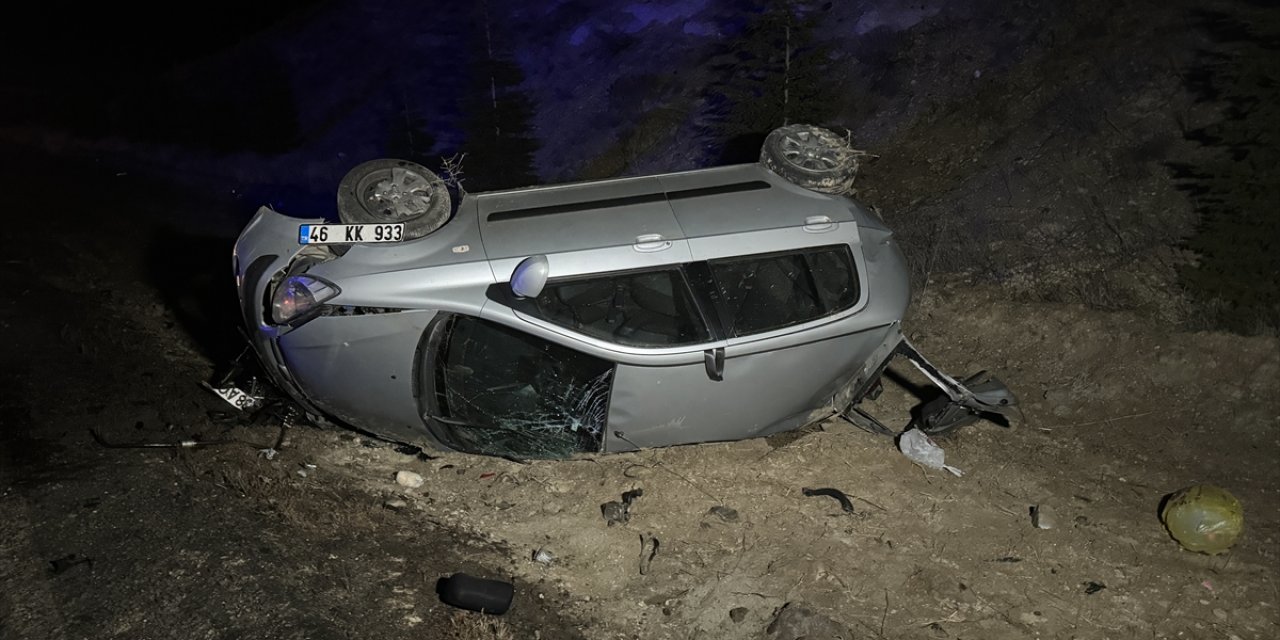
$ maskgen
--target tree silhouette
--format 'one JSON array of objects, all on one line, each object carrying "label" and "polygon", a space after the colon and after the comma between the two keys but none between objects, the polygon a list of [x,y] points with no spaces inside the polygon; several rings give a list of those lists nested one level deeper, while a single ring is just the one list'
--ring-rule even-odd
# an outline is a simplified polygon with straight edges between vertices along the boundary
[{"label": "tree silhouette", "polygon": [[823,11],[817,3],[800,0],[752,0],[744,14],[751,16],[743,24],[729,26],[738,30],[737,35],[722,43],[709,63],[718,79],[708,89],[709,124],[714,136],[725,144],[722,161],[737,162],[754,159],[764,138],[773,128],[790,123],[828,124],[838,111],[828,81],[830,46],[815,40],[814,30]]},{"label": "tree silhouette", "polygon": [[406,91],[401,90],[401,108],[389,118],[388,126],[387,157],[410,160],[427,166],[435,165],[435,158],[431,155],[437,142],[430,130],[427,119],[414,110]]},{"label": "tree silhouette", "polygon": [[524,80],[523,71],[500,43],[511,40],[501,35],[489,15],[487,3],[481,3],[475,10],[475,34],[471,53],[472,65],[471,82],[462,101],[463,130],[466,140],[461,150],[465,153],[466,188],[473,191],[533,185],[539,180],[532,163],[539,146],[538,141],[530,133],[534,109],[533,102],[519,89]]}]

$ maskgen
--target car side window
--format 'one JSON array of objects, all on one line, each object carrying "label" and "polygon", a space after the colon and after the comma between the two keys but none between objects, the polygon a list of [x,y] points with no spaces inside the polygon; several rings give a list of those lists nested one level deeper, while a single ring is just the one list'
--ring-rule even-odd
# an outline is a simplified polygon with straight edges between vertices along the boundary
[{"label": "car side window", "polygon": [[722,300],[722,319],[729,335],[737,337],[774,330],[807,322],[840,312],[851,307],[857,302],[860,292],[851,252],[846,244],[797,251],[708,261],[711,274]]},{"label": "car side window", "polygon": [[702,343],[710,340],[706,324],[694,301],[687,282],[678,268],[647,271],[611,273],[549,282],[535,300],[519,303],[519,309],[553,323],[599,339],[623,345],[643,347],[664,347]]},{"label": "car side window", "polygon": [[509,327],[467,316],[454,316],[435,357],[435,392],[443,441],[455,448],[468,452],[524,458],[563,458],[577,452],[598,452],[601,448],[614,369],[610,362],[563,347]]}]

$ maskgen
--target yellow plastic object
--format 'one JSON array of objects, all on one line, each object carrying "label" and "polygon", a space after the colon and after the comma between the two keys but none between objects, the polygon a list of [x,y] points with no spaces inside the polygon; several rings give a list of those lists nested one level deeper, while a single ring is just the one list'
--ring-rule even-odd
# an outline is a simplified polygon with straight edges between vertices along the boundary
[{"label": "yellow plastic object", "polygon": [[1227,551],[1236,541],[1242,532],[1244,524],[1243,508],[1239,500],[1224,489],[1211,485],[1193,485],[1171,495],[1161,513],[1162,520],[1172,536],[1187,550],[1214,555]]}]

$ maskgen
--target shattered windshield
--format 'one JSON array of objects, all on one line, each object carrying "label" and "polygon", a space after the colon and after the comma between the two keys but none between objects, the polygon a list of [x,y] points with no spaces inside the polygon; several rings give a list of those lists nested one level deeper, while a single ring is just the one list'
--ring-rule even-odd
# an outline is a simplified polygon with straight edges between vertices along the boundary
[{"label": "shattered windshield", "polygon": [[487,321],[459,315],[452,320],[437,360],[437,395],[446,444],[464,451],[518,458],[563,458],[578,452],[597,452],[601,447],[614,368],[612,363],[551,343],[531,335]]}]

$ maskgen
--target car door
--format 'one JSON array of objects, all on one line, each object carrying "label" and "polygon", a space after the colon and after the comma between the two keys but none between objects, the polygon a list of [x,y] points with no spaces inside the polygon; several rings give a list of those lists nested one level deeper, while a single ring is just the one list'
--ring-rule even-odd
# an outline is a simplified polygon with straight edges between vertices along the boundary
[{"label": "car door", "polygon": [[[691,239],[696,258],[686,269],[699,290],[707,292],[714,310],[716,332],[725,339],[723,351],[715,354],[715,377],[691,370],[666,370],[620,363],[616,372],[610,419],[624,435],[613,434],[610,450],[691,442],[740,439],[794,428],[832,414],[835,391],[851,378],[881,341],[881,332],[867,329],[857,313],[867,300],[856,274],[858,261],[848,236],[831,236],[832,243],[818,245],[800,229],[789,231],[770,231],[771,237],[724,239],[701,248]],[[783,249],[760,253],[759,246]]]},{"label": "car door", "polygon": [[[492,288],[480,317],[553,344],[616,365],[607,420],[610,439],[636,425],[670,424],[681,416],[650,391],[618,389],[617,370],[635,368],[662,373],[643,385],[677,390],[679,379],[715,376],[716,354],[723,354],[725,341],[711,330],[704,301],[696,297],[683,266],[691,260],[689,245],[656,179],[646,178],[608,184],[605,193],[542,194],[535,200],[481,202],[483,242],[497,283]],[[510,290],[511,275],[521,262],[532,255],[546,256],[550,278],[539,297],[518,299]],[[638,392],[646,398],[639,404],[630,401]]]}]

